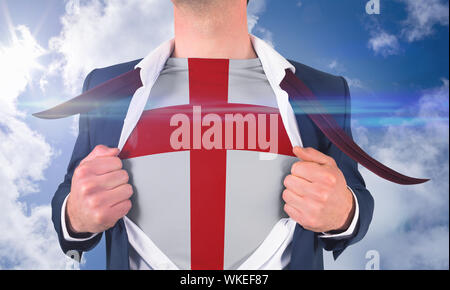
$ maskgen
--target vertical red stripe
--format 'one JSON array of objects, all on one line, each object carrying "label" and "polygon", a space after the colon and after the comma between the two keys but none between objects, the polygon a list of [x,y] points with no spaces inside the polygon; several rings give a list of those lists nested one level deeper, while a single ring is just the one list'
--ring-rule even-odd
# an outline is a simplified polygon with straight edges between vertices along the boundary
[{"label": "vertical red stripe", "polygon": [[[203,149],[194,149],[190,150],[191,188],[191,270],[218,270],[223,269],[224,261],[225,210],[226,172],[226,150],[207,150]],[[191,105],[205,107],[222,103],[227,103],[228,97],[229,60],[201,59],[189,59],[189,73],[190,101]],[[200,123],[191,125],[201,127]]]}]

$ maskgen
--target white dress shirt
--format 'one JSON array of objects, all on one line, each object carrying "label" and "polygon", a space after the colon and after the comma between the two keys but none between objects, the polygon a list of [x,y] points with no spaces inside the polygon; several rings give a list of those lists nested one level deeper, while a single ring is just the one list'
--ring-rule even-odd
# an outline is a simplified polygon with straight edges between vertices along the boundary
[{"label": "white dress shirt", "polygon": [[[297,146],[303,146],[296,119],[293,109],[289,101],[289,95],[279,86],[285,76],[285,70],[289,69],[295,73],[295,67],[264,41],[250,34],[254,49],[260,60],[268,80],[275,94],[282,121],[292,145]],[[143,86],[134,93],[125,119],[118,147],[121,150],[137,124],[143,112],[152,88],[164,67],[168,59],[173,53],[175,42],[174,38],[162,44],[135,66],[141,69],[140,75]],[[296,222],[288,217],[278,222],[264,241],[256,250],[238,269],[243,270],[258,270],[283,269],[289,264],[291,255],[289,246],[293,238]],[[152,241],[141,229],[128,218],[124,217],[130,248],[130,269],[137,269],[179,269]],[[354,234],[359,216],[359,208],[356,196],[350,188],[353,194],[356,206],[354,217],[348,229],[344,232],[337,234],[331,234],[323,233],[320,237],[326,239],[344,239]],[[65,216],[67,197],[62,206],[61,217],[63,236],[68,241],[84,241],[94,238],[96,235],[83,239],[72,238],[69,234],[66,226]]]}]

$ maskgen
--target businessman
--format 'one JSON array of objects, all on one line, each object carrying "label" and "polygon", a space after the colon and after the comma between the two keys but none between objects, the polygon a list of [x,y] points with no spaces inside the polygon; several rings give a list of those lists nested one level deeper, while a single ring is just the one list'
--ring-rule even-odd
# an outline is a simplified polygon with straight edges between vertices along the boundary
[{"label": "businessman", "polygon": [[143,59],[94,70],[86,78],[83,89],[85,93],[99,86],[107,90],[117,77],[138,70],[138,89],[80,113],[79,133],[65,179],[56,192],[52,202],[54,224],[63,251],[89,251],[99,243],[103,233],[106,237],[107,269],[323,269],[323,250],[332,251],[335,259],[349,246],[361,240],[368,230],[372,218],[374,203],[354,160],[331,140],[333,135],[327,132],[300,102],[296,102],[286,80],[293,78],[300,80],[326,109],[328,103],[333,103],[333,119],[345,135],[351,137],[351,114],[349,88],[344,78],[324,73],[294,61],[288,61],[262,40],[248,33],[246,0],[172,0],[174,7],[175,38],[162,44]]}]

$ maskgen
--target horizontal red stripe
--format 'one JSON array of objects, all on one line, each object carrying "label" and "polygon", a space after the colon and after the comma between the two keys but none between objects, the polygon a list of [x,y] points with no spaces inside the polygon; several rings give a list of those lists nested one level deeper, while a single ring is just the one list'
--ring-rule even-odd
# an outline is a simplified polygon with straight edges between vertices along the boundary
[{"label": "horizontal red stripe", "polygon": [[[190,147],[193,151],[193,105],[181,105],[145,111],[142,115],[140,120],[127,141],[120,155],[121,159],[128,159],[150,155],[181,151],[187,151],[184,149],[176,150],[172,148],[170,141],[172,133],[179,127],[170,127],[170,119],[177,114],[185,114],[189,117],[190,123]],[[248,114],[254,114],[257,120],[259,114],[266,114],[266,140],[269,140],[270,132],[270,115],[275,113],[278,117],[278,154],[290,156],[294,156],[292,152],[292,147],[289,138],[283,125],[279,110],[271,107],[242,104],[223,104],[215,105],[201,106],[202,114],[202,118],[207,114],[216,114],[222,118],[222,148],[225,148],[225,114],[240,114],[244,116]],[[236,127],[233,131],[233,146],[230,150],[242,150],[264,152],[269,152],[269,149],[264,149],[259,146],[258,138],[260,133],[256,129],[256,149],[249,148],[248,139],[248,128],[245,126],[244,148],[237,148],[236,143]],[[209,127],[202,127],[203,134]]]}]

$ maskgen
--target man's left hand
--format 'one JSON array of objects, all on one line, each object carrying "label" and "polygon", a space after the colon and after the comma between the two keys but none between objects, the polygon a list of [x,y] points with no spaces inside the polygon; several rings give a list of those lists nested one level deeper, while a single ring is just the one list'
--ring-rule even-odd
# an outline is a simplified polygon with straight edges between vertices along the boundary
[{"label": "man's left hand", "polygon": [[286,189],[283,193],[283,199],[286,203],[284,209],[287,214],[294,220],[308,230],[315,232],[327,232],[338,231],[342,232],[347,230],[353,218],[355,210],[354,198],[352,193],[347,186],[345,178],[342,172],[338,167],[334,159],[312,148],[307,148],[295,147],[293,152],[301,160],[293,165],[291,170],[291,174],[285,178],[284,183]]}]

